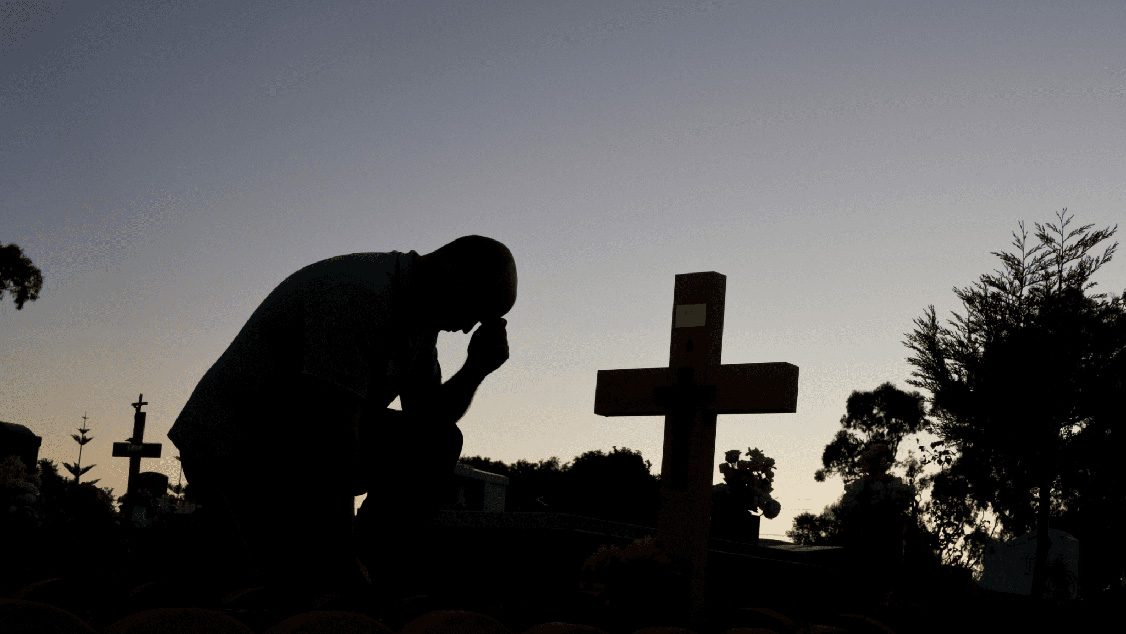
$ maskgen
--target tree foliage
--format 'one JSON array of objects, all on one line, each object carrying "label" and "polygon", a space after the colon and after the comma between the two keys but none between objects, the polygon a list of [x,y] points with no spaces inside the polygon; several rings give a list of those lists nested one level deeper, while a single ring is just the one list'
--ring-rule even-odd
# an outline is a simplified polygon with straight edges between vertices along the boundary
[{"label": "tree foliage", "polygon": [[[88,435],[89,429],[86,425],[86,420],[84,416],[83,426],[79,428],[77,434],[72,434],[71,437],[79,446],[78,459],[72,463],[63,463],[63,466],[74,478],[75,483],[79,483],[82,476],[89,472],[95,465],[81,466],[82,448],[94,439]],[[95,484],[98,480],[92,480],[89,484]]]},{"label": "tree foliage", "polygon": [[655,525],[659,498],[659,480],[651,472],[651,463],[643,458],[639,451],[615,447],[609,452],[598,450],[584,452],[565,465],[556,457],[537,462],[521,460],[509,465],[504,462],[478,456],[462,458],[461,462],[483,470],[504,475],[510,479],[505,505],[509,511],[547,511],[579,514],[608,520],[647,525]]},{"label": "tree foliage", "polygon": [[815,479],[820,482],[830,475],[838,475],[848,482],[864,476],[876,476],[897,464],[896,450],[905,438],[922,430],[926,423],[924,398],[917,392],[904,392],[890,383],[884,383],[871,392],[854,391],[847,399],[846,412],[840,419],[841,427],[834,439],[825,447],[822,456],[823,468],[816,472]]},{"label": "tree foliage", "polygon": [[560,501],[563,508],[569,512],[616,521],[652,526],[656,523],[659,500],[659,480],[651,471],[651,463],[643,458],[640,452],[624,448],[613,447],[608,453],[600,450],[586,452],[576,457],[564,471],[564,488]]},{"label": "tree foliage", "polygon": [[847,399],[846,412],[840,419],[841,428],[822,453],[822,468],[816,472],[815,479],[822,482],[830,475],[841,476],[846,486],[841,498],[818,515],[803,513],[796,517],[788,536],[797,543],[813,545],[834,545],[847,547],[868,558],[871,565],[881,569],[900,563],[906,550],[917,547],[922,540],[917,510],[918,463],[910,453],[903,461],[897,458],[900,444],[910,436],[923,430],[927,424],[923,396],[916,392],[907,392],[885,382],[872,391],[854,391]]},{"label": "tree foliage", "polygon": [[938,437],[926,459],[941,471],[930,479],[932,497],[927,509],[948,560],[975,563],[988,536],[1009,536],[1035,530],[1039,536],[1033,590],[1042,590],[1047,558],[1047,531],[1050,519],[1075,491],[1063,487],[1085,458],[1074,453],[1080,439],[1097,426],[1099,403],[1106,403],[1106,372],[1122,361],[1121,302],[1093,292],[1093,275],[1112,258],[1118,243],[1099,249],[1116,232],[1116,227],[1095,230],[1091,224],[1078,226],[1064,208],[1052,223],[1036,224],[1032,237],[1020,223],[1008,251],[994,252],[1001,266],[968,286],[953,289],[963,308],[942,323],[931,305],[916,322],[905,343],[911,351],[908,361],[914,368],[911,383],[931,393],[932,432]]},{"label": "tree foliage", "polygon": [[838,513],[839,505],[833,504],[819,514],[804,512],[794,517],[792,528],[787,531],[787,535],[794,543],[802,545],[836,545],[840,542],[839,529],[841,523]]},{"label": "tree foliage", "polygon": [[11,295],[17,309],[21,310],[27,301],[33,301],[37,299],[42,288],[43,278],[41,272],[23,252],[17,244],[0,245],[0,301],[6,292]]}]

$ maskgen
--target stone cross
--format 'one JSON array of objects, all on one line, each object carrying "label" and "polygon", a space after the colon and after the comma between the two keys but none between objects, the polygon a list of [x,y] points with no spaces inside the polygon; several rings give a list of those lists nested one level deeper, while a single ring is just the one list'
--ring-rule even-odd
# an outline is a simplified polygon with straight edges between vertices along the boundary
[{"label": "stone cross", "polygon": [[675,275],[669,368],[602,370],[598,371],[594,412],[604,416],[665,415],[661,481],[661,507],[658,522],[658,539],[673,557],[691,568],[689,608],[697,623],[704,615],[706,571],[711,505],[711,494],[715,465],[716,414],[787,413],[796,412],[798,367],[788,363],[720,364],[726,277],[716,271]]},{"label": "stone cross", "polygon": [[126,495],[126,499],[134,493],[137,484],[141,458],[157,458],[161,456],[161,443],[143,443],[146,416],[146,412],[141,411],[142,406],[149,404],[143,401],[143,394],[140,394],[137,402],[131,404],[135,410],[133,432],[132,436],[127,442],[114,442],[112,454],[115,457],[126,457],[130,459]]}]

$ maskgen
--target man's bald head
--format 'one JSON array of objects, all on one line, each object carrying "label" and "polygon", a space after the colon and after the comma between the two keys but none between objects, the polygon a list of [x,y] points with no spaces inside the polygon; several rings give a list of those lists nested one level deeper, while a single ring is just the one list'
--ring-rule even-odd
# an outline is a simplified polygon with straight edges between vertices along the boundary
[{"label": "man's bald head", "polygon": [[478,322],[501,317],[513,307],[517,294],[517,275],[515,261],[509,249],[502,242],[482,236],[471,235],[458,238],[432,252],[422,256],[422,266],[427,288],[433,295],[430,305],[439,312],[440,328],[447,330],[462,330]]}]

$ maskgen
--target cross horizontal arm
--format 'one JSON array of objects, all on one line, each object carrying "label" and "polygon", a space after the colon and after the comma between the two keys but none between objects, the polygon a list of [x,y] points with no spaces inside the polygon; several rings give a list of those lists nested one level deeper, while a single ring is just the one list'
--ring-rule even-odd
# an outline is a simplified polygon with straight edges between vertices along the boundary
[{"label": "cross horizontal arm", "polygon": [[[796,413],[798,385],[798,366],[783,362],[724,365],[707,368],[707,375],[696,384],[700,387],[714,387],[714,395],[700,404],[701,409],[717,414]],[[661,398],[659,390],[676,385],[674,370],[668,368],[598,370],[594,412],[603,416],[655,416],[670,414],[668,399]]]},{"label": "cross horizontal arm", "polygon": [[708,409],[713,412],[720,414],[795,413],[797,408],[798,382],[799,368],[793,364],[782,362],[725,365],[710,369],[709,377],[716,390],[715,399]]},{"label": "cross horizontal arm", "polygon": [[160,458],[162,446],[160,443],[143,443],[139,444],[127,442],[113,442],[112,455],[115,457],[131,457]]},{"label": "cross horizontal arm", "polygon": [[647,368],[643,369],[627,369],[599,370],[597,374],[594,413],[604,416],[654,416],[667,414],[668,409],[655,396],[657,389],[673,383],[671,370],[667,368]]}]

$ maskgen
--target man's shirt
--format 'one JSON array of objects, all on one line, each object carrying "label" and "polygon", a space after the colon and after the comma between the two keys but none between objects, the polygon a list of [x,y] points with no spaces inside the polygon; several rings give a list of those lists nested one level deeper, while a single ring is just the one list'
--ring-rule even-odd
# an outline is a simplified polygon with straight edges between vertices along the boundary
[{"label": "man's shirt", "polygon": [[[168,435],[181,451],[211,458],[225,458],[252,446],[258,435],[300,431],[277,428],[300,399],[309,397],[298,392],[311,381],[320,382],[332,391],[372,409],[383,409],[405,390],[424,391],[439,384],[441,378],[436,349],[437,330],[421,327],[416,310],[413,274],[419,257],[418,253],[361,253],[339,256],[311,264],[288,277],[267,296],[223,354],[202,377]],[[335,421],[307,421],[311,424],[331,424]]]}]

